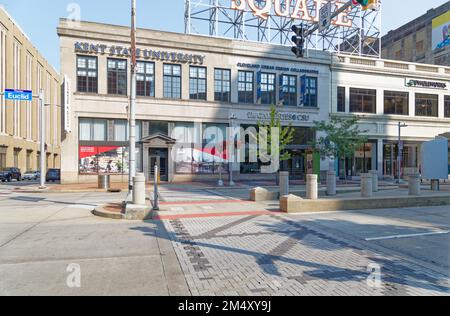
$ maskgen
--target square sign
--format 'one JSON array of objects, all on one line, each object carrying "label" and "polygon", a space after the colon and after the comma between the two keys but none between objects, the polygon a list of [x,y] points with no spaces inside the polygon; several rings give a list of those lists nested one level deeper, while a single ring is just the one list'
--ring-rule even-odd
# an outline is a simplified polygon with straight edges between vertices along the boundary
[{"label": "square sign", "polygon": [[20,90],[6,89],[4,93],[5,99],[5,100],[24,101],[32,101],[33,98],[32,91],[28,90]]}]

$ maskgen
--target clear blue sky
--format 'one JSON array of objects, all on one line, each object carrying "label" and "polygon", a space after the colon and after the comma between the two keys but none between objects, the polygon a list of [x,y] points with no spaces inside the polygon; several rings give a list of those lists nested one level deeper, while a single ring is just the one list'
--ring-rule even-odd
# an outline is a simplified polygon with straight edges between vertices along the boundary
[{"label": "clear blue sky", "polygon": [[[68,16],[66,9],[69,4],[75,2],[81,6],[81,20],[104,22],[112,24],[129,25],[130,0],[25,0],[0,0],[0,5],[3,5],[30,38],[35,45],[54,67],[59,69],[59,42],[56,33],[56,28],[59,18]],[[138,27],[145,28],[151,28],[179,32],[184,32],[184,0],[137,0],[138,10]],[[443,4],[448,0],[429,0],[425,1],[413,0],[383,0],[383,31],[385,32],[398,27],[423,14],[429,9]]]}]

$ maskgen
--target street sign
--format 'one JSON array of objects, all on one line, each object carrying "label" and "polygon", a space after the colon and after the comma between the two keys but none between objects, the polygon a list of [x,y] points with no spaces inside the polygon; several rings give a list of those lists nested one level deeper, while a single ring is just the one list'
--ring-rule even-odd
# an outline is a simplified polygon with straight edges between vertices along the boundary
[{"label": "street sign", "polygon": [[332,2],[330,1],[320,9],[319,16],[319,32],[322,33],[328,29],[331,25],[332,19]]},{"label": "street sign", "polygon": [[33,95],[32,91],[28,90],[21,90],[5,89],[4,95],[5,99],[6,100],[25,101],[32,101],[33,97]]}]

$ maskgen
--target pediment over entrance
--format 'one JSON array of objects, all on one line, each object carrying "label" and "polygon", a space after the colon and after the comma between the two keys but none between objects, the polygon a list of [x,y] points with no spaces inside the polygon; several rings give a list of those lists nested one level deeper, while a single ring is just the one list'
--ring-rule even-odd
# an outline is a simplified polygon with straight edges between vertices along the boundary
[{"label": "pediment over entrance", "polygon": [[141,143],[149,147],[169,147],[173,146],[176,142],[176,140],[166,135],[162,134],[156,134],[142,138],[140,142]]}]

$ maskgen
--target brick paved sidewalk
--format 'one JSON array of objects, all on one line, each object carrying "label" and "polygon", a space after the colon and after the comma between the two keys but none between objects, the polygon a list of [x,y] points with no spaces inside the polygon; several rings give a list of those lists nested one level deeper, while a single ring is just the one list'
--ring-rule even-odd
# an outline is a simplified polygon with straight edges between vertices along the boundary
[{"label": "brick paved sidewalk", "polygon": [[[245,296],[256,296],[273,295],[277,296],[324,295],[390,296],[395,295],[448,295],[450,288],[449,280],[445,276],[433,274],[421,267],[396,258],[363,250],[349,241],[337,238],[297,220],[293,220],[283,215],[249,215],[239,217],[179,219],[164,221],[191,291],[192,295]],[[377,283],[369,282],[373,268],[381,267],[381,287],[373,287]]]}]

